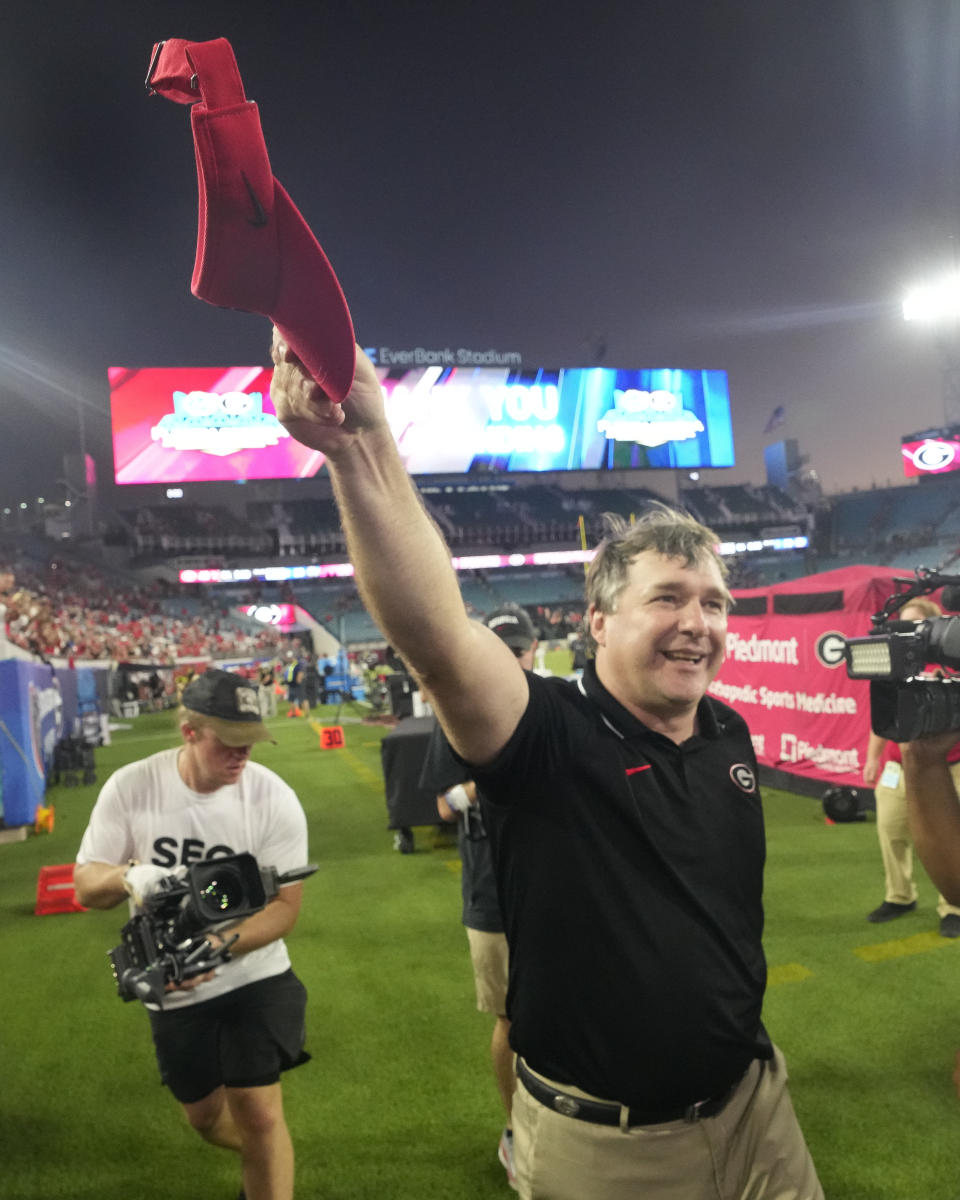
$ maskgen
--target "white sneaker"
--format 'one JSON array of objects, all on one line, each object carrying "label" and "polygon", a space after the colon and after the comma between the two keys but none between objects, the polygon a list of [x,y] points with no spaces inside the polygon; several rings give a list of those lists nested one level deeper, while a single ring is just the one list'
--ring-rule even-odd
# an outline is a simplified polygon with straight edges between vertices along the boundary
[{"label": "white sneaker", "polygon": [[510,1187],[517,1191],[517,1180],[514,1163],[513,1135],[512,1130],[505,1128],[501,1136],[498,1148],[498,1158],[505,1170]]}]

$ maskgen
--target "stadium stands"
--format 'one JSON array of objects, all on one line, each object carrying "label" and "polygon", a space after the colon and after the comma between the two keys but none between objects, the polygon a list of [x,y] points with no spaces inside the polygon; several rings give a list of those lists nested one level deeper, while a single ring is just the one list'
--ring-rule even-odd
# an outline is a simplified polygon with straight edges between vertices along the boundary
[{"label": "stadium stands", "polygon": [[[333,636],[354,647],[383,642],[349,579],[264,581],[203,589],[170,583],[184,566],[246,567],[343,561],[347,554],[338,515],[330,496],[296,496],[296,485],[282,485],[267,499],[196,505],[152,503],[104,515],[99,538],[55,543],[38,526],[5,535],[0,555],[17,570],[17,583],[32,599],[8,624],[12,644],[46,655],[120,659],[143,655],[162,660],[196,654],[277,653],[287,645],[282,636],[237,614],[240,604],[296,602]],[[685,485],[678,494],[681,503],[739,551],[728,558],[733,586],[759,586],[858,561],[910,569],[946,563],[960,549],[960,477],[948,474],[912,484],[840,495],[809,505],[770,485]],[[457,555],[579,549],[581,516],[590,546],[602,535],[602,514],[612,511],[628,519],[660,496],[641,486],[572,488],[552,484],[462,480],[423,486],[424,500]],[[582,608],[582,567],[462,571],[461,588],[468,610],[478,614],[509,601],[526,605],[545,627],[562,636]],[[758,541],[792,532],[810,535],[810,550],[755,552]]]},{"label": "stadium stands", "polygon": [[120,510],[117,514],[117,525],[114,532],[114,541],[125,540],[139,558],[161,555],[192,553],[270,553],[274,547],[273,539],[263,526],[237,516],[225,507],[188,507],[173,505],[169,506],[145,506],[132,510]]},{"label": "stadium stands", "polygon": [[880,565],[913,566],[923,557],[924,565],[932,566],[955,553],[960,539],[960,480],[954,472],[926,479],[915,485],[876,489],[834,497],[821,518],[823,551],[849,562],[851,557]]},{"label": "stadium stands", "polygon": [[14,569],[16,590],[7,602],[6,634],[11,644],[44,659],[138,661],[164,665],[186,660],[269,657],[279,653],[286,643],[276,631],[232,610],[215,596],[188,592],[157,579],[147,583],[132,576],[73,561],[60,554],[45,564],[22,557],[8,562]]}]

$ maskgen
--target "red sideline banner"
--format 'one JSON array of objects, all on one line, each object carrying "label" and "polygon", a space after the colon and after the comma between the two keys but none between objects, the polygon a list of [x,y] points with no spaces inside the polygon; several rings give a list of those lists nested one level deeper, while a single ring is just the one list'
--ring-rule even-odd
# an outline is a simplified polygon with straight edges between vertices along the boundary
[{"label": "red sideline banner", "polygon": [[759,764],[811,779],[863,787],[862,773],[869,734],[869,683],[848,678],[843,653],[843,638],[870,634],[870,617],[896,589],[893,580],[911,574],[902,570],[858,565],[763,588],[734,590],[736,604],[729,617],[725,662],[708,692],[737,710],[749,724]]}]

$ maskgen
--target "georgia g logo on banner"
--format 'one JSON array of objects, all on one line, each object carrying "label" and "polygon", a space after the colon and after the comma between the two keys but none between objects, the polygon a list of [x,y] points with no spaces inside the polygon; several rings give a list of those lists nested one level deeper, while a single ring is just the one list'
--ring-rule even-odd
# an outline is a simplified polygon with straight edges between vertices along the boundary
[{"label": "georgia g logo on banner", "polygon": [[844,661],[844,648],[847,640],[844,635],[836,631],[827,631],[820,635],[816,643],[815,650],[818,661],[825,667],[831,669],[839,667]]}]

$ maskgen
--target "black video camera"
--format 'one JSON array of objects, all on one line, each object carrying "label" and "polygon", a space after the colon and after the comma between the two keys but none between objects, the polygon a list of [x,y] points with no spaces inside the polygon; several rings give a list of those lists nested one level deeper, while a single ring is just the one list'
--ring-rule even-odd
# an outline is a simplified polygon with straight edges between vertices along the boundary
[{"label": "black video camera", "polygon": [[172,875],[161,880],[159,889],[147,898],[141,912],[131,918],[121,930],[121,944],[108,952],[119,995],[125,1002],[136,999],[161,1005],[167,984],[177,984],[210,971],[230,959],[230,940],[215,950],[203,932],[226,921],[236,921],[262,909],[277,893],[280,886],[303,879],[318,869],[312,864],[279,875],[274,867],[260,868],[253,854],[243,853],[211,859],[191,866],[182,880]]},{"label": "black video camera", "polygon": [[960,615],[931,617],[918,623],[898,621],[895,616],[912,601],[943,587],[943,608],[960,610],[960,576],[917,568],[915,580],[894,580],[898,584],[908,584],[906,590],[893,595],[872,619],[875,632],[867,637],[847,639],[844,651],[849,678],[870,680],[871,727],[878,736],[899,742],[960,729],[960,690],[952,673],[960,669]]}]

